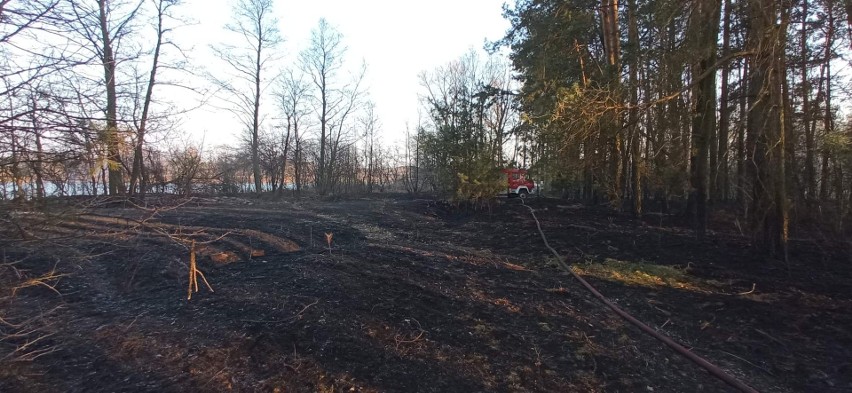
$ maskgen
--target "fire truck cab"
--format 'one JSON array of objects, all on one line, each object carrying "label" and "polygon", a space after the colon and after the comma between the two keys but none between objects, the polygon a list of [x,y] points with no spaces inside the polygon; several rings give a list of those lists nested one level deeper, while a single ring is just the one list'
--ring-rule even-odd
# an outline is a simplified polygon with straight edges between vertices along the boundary
[{"label": "fire truck cab", "polygon": [[508,197],[517,196],[521,198],[525,198],[532,192],[535,187],[535,183],[528,178],[527,171],[524,169],[508,168],[501,171],[506,174],[507,180]]}]

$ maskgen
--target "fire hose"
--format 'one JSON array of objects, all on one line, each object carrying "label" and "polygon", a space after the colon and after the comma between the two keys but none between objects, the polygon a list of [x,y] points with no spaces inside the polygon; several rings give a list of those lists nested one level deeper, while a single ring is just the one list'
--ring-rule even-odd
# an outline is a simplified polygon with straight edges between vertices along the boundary
[{"label": "fire hose", "polygon": [[543,231],[533,208],[525,203],[522,198],[522,205],[531,211],[530,212],[535,222],[539,233],[545,245],[551,253],[555,256],[558,266],[569,273],[576,279],[590,292],[601,301],[615,313],[641,330],[662,342],[679,354],[693,362],[714,376],[731,386],[743,392],[754,393],[758,391],[732,376],[720,368],[685,348],[684,346],[678,343],[671,338],[657,331],[629,314],[608,299],[569,266],[562,257],[549,243]]}]

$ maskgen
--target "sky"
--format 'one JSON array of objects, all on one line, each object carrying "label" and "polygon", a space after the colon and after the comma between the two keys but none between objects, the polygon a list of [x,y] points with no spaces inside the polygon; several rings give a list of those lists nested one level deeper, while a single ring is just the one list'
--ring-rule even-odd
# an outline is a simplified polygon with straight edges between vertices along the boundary
[{"label": "sky", "polygon": [[[371,100],[375,103],[383,139],[392,143],[404,140],[406,123],[414,127],[418,120],[418,93],[420,89],[417,75],[454,60],[471,50],[481,51],[487,40],[497,40],[503,36],[510,24],[502,16],[503,0],[433,0],[427,1],[373,0],[276,0],[274,10],[279,22],[279,28],[285,41],[281,47],[283,65],[292,64],[300,51],[308,45],[311,31],[323,17],[343,35],[343,41],[348,49],[348,64],[354,67],[360,66],[362,59],[368,65],[365,86]],[[223,27],[231,19],[232,0],[186,0],[181,6],[181,13],[195,21],[194,25],[182,27],[176,36],[181,45],[193,46],[193,60],[204,64],[211,73],[216,73],[217,61],[211,56],[210,45],[222,41],[227,33]],[[188,114],[182,125],[196,137],[202,132],[207,143],[228,144],[238,140],[239,122],[229,113],[208,105]],[[269,113],[266,121],[275,122],[279,114]]]}]

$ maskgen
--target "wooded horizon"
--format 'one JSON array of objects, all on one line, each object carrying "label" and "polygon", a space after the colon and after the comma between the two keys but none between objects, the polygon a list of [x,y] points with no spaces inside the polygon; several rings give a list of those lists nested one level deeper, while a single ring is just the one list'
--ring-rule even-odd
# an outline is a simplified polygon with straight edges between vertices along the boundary
[{"label": "wooded horizon", "polygon": [[[485,59],[472,51],[447,65],[421,73],[423,118],[401,145],[385,144],[375,133],[380,120],[361,83],[365,70],[351,77],[340,73],[346,48],[344,36],[322,19],[296,64],[278,70],[270,67],[281,39],[271,0],[240,0],[234,4],[234,21],[223,28],[246,44],[213,46],[222,67],[204,78],[220,92],[216,96],[244,126],[241,146],[212,150],[192,144],[164,143],[177,113],[160,104],[160,86],[177,84],[176,78],[158,79],[163,70],[181,69],[180,50],[172,41],[182,23],[172,17],[180,1],[96,1],[34,0],[2,3],[3,30],[0,39],[4,103],[0,123],[0,170],[2,199],[37,199],[70,193],[125,195],[141,200],[149,192],[240,192],[250,183],[255,191],[311,188],[321,195],[383,191],[436,192],[459,199],[488,200],[505,188],[495,169],[507,166],[526,166],[550,195],[601,203],[641,216],[650,206],[666,214],[670,202],[683,202],[699,237],[706,233],[708,210],[731,209],[759,247],[781,256],[798,222],[813,219],[840,238],[847,232],[852,201],[852,121],[842,116],[849,108],[849,55],[852,42],[852,0],[713,0],[709,1],[519,0],[503,9],[512,26],[505,37],[487,45],[495,54]],[[285,127],[264,125],[260,107],[275,105]],[[139,31],[148,28],[156,30],[155,40]],[[509,62],[495,53],[508,48]]]}]

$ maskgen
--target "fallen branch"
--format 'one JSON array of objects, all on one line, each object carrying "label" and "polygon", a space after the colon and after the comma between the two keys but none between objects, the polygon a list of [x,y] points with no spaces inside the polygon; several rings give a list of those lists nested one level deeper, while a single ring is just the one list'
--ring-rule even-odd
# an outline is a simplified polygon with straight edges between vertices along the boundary
[{"label": "fallen branch", "polygon": [[43,345],[48,343],[48,339],[56,334],[51,328],[53,324],[46,322],[46,318],[57,310],[62,308],[62,306],[57,306],[52,309],[20,322],[15,323],[0,317],[0,327],[4,327],[7,329],[0,329],[4,333],[0,337],[0,343],[9,344],[15,348],[9,348],[8,353],[4,347],[0,353],[0,362],[10,361],[15,362],[24,362],[33,361],[40,357],[54,352],[61,347],[57,345],[49,345],[45,347]]},{"label": "fallen branch", "polygon": [[423,336],[426,332],[425,331],[417,320],[413,318],[407,318],[406,323],[409,319],[413,321],[417,324],[417,328],[419,332],[417,336],[412,339],[400,339],[401,335],[395,335],[394,339],[395,343],[395,347],[398,351],[400,344],[413,343],[419,341]]},{"label": "fallen branch", "polygon": [[648,299],[647,302],[652,307],[657,310],[659,311],[668,317],[669,317],[673,314],[669,311],[668,311],[656,306],[655,303],[659,303],[658,302]]},{"label": "fallen branch", "polygon": [[771,376],[775,376],[771,371],[752,362],[739,356],[729,352],[722,350],[716,349],[712,349],[697,347],[690,347],[693,349],[708,351],[715,351],[730,356],[739,360],[745,363],[766,373]]},{"label": "fallen branch", "polygon": [[240,319],[241,322],[260,323],[284,323],[292,321],[296,319],[301,318],[302,314],[309,308],[317,304],[318,304],[319,298],[313,302],[305,306],[297,313],[291,317],[279,320],[262,320],[244,319]]},{"label": "fallen branch", "polygon": [[772,336],[766,332],[762,330],[755,328],[754,329],[755,331],[760,334],[781,345],[786,348],[787,346],[785,343],[778,339]]},{"label": "fallen branch", "polygon": [[[15,296],[18,291],[25,288],[38,286],[42,286],[54,292],[61,297],[61,294],[55,287],[59,279],[68,275],[66,274],[60,274],[56,273],[56,265],[50,272],[48,272],[38,277],[29,279],[18,285],[12,288],[11,295]],[[52,284],[48,282],[53,281]]]},{"label": "fallen branch", "polygon": [[309,308],[317,304],[318,304],[319,298],[312,303],[309,304],[305,306],[296,314],[292,317],[289,319],[291,320],[295,319],[300,318],[305,311]]},{"label": "fallen branch", "polygon": [[756,283],[753,283],[752,289],[751,290],[746,292],[738,293],[738,295],[742,296],[750,294],[754,292],[756,288]]}]

